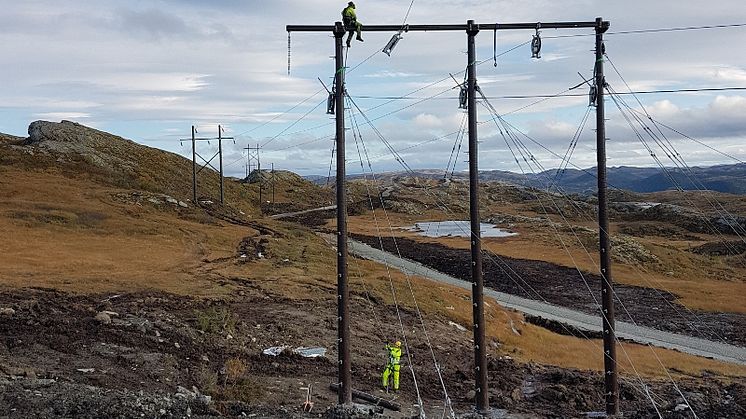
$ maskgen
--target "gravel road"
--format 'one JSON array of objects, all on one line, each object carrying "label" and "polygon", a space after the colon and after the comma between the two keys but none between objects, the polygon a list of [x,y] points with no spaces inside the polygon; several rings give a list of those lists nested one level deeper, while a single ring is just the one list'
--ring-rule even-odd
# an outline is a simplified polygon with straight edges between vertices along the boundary
[{"label": "gravel road", "polygon": [[[746,365],[746,349],[735,346],[634,325],[626,322],[616,321],[616,337],[637,342],[675,350],[737,364]],[[493,298],[503,306],[531,315],[559,322],[583,330],[601,332],[601,318],[566,308],[495,291],[485,287],[485,295]],[[471,284],[429,268],[419,263],[404,259],[354,240],[349,240],[350,252],[360,257],[389,265],[405,273],[418,275],[436,281],[471,290]]]}]

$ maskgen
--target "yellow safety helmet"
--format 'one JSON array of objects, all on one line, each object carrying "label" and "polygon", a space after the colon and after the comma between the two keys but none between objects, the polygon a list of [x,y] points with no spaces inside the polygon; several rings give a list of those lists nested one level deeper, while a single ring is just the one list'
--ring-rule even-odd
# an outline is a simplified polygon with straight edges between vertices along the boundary
[{"label": "yellow safety helmet", "polygon": [[401,347],[401,343],[400,341],[396,341],[395,344],[396,347]]}]

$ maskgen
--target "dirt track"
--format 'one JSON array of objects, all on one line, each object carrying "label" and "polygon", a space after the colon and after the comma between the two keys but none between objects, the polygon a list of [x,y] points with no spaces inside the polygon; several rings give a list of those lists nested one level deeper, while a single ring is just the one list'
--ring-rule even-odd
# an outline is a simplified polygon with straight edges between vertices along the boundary
[{"label": "dirt track", "polygon": [[[485,252],[483,263],[486,285],[498,291],[532,299],[540,299],[536,292],[550,303],[592,314],[598,313],[593,296],[599,299],[601,279],[600,275],[584,273],[582,278],[576,270],[546,262],[493,256]],[[658,329],[746,347],[746,315],[734,313],[715,313],[689,310],[676,302],[676,296],[663,291],[646,288],[622,285],[615,285],[617,319],[630,322],[630,315],[638,324]],[[434,269],[463,280],[470,280],[470,252],[432,243],[423,243],[405,238],[397,238],[396,242],[403,257],[419,262]],[[356,239],[378,248],[380,244],[376,236],[351,235]],[[383,238],[385,251],[396,252],[392,238]]]}]

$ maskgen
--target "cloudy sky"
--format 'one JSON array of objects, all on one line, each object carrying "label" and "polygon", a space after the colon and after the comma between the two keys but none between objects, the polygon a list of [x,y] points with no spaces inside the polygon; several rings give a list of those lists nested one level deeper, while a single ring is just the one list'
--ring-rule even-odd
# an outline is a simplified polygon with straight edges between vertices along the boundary
[{"label": "cloudy sky", "polygon": [[[330,24],[338,19],[346,1],[164,0],[137,1],[87,0],[0,0],[0,81],[0,132],[24,136],[32,120],[72,120],[156,147],[188,155],[191,149],[177,140],[190,136],[190,125],[197,125],[200,135],[214,136],[220,123],[237,141],[226,145],[226,174],[240,176],[245,170],[244,146],[262,144],[262,165],[309,174],[328,174],[334,125],[325,112],[326,95],[317,78],[328,84],[333,74],[333,38],[327,33],[293,33],[290,77],[287,73],[287,24]],[[609,57],[631,89],[638,91],[746,87],[746,26],[682,31],[619,33],[638,30],[746,23],[746,4],[741,0],[700,1],[484,0],[415,0],[407,23],[463,23],[472,18],[479,23],[535,22],[592,20],[600,16],[612,22],[605,47]],[[348,51],[347,90],[374,126],[411,167],[445,170],[463,118],[449,72],[461,79],[466,62],[466,35],[458,32],[407,33],[390,58],[379,52],[392,33],[368,33]],[[539,99],[514,96],[553,95],[567,90],[592,74],[594,38],[591,30],[542,30],[542,59],[531,59],[530,45],[515,47],[531,40],[532,31],[502,31],[497,34],[498,67],[493,66],[493,31],[483,31],[478,35],[479,85],[505,120],[540,144],[523,137],[529,151],[547,169],[561,163],[552,152],[563,156],[587,109],[586,86],[572,91],[582,97],[557,97],[532,105]],[[733,163],[746,159],[746,89],[717,91],[644,94],[623,97],[629,105],[705,144],[701,145],[663,128],[668,140],[690,165]],[[611,100],[607,101],[609,165],[649,166],[656,164]],[[480,168],[520,171],[485,107],[480,107]],[[357,0],[358,17],[363,24],[401,24],[411,0]],[[378,172],[401,168],[361,114],[355,113],[373,169]],[[584,168],[595,164],[594,121],[591,117],[580,138],[571,163]],[[623,80],[607,62],[607,81],[616,92],[628,91]],[[358,153],[349,130],[349,172],[360,171]],[[458,157],[456,170],[466,169],[464,153]],[[200,144],[203,156],[216,145]],[[403,101],[387,99],[408,95]]]}]

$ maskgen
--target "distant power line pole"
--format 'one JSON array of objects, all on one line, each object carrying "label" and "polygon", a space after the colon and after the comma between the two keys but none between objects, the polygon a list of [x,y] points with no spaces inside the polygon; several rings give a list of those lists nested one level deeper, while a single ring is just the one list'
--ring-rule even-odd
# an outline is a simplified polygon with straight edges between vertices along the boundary
[{"label": "distant power line pole", "polygon": [[261,170],[261,166],[260,153],[261,147],[258,143],[255,147],[248,146],[243,149],[247,151],[247,182],[249,175],[253,172],[252,168],[256,167],[259,185],[259,206],[261,210],[262,201],[263,179]]},{"label": "distant power line pole", "polygon": [[271,163],[271,175],[272,195],[272,204],[274,208],[275,202],[275,186],[276,180],[274,167],[274,163]]},{"label": "distant power line pole", "polygon": [[[219,174],[220,196],[220,202],[224,205],[224,181],[222,141],[229,140],[235,141],[234,137],[222,137],[223,129],[221,125],[218,125],[218,137],[204,137],[200,138],[196,137],[197,130],[193,124],[191,127],[191,138],[187,139],[180,139],[179,142],[187,141],[191,141],[192,145],[192,181],[193,203],[197,206],[197,177],[200,172],[207,167],[209,167]],[[210,158],[206,159],[199,154],[196,150],[196,143],[200,141],[218,141],[218,151]],[[216,169],[211,163],[218,156],[219,164],[219,168]],[[199,169],[197,167],[197,158],[201,159],[203,163],[201,163]]]}]

